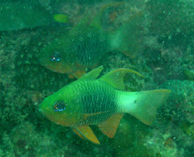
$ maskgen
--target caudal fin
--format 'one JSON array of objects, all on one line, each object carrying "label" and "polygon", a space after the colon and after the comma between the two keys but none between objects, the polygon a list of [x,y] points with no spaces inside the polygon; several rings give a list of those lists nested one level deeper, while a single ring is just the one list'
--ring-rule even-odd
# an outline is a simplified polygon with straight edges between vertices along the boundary
[{"label": "caudal fin", "polygon": [[141,12],[139,12],[129,18],[128,22],[122,26],[116,31],[112,34],[110,34],[111,48],[114,50],[118,50],[131,58],[133,58],[137,56],[140,49],[141,49],[142,35],[142,25],[144,17],[144,14]]},{"label": "caudal fin", "polygon": [[129,113],[131,114],[144,123],[148,125],[151,125],[155,118],[156,117],[157,109],[163,105],[167,99],[171,91],[166,89],[161,89],[157,90],[145,91],[140,92],[128,93],[131,94],[131,97],[134,101],[131,107],[130,108]]}]

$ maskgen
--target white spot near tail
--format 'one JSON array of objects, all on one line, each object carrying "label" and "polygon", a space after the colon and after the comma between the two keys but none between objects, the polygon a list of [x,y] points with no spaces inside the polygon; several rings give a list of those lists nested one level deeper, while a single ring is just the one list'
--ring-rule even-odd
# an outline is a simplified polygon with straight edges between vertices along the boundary
[{"label": "white spot near tail", "polygon": [[155,118],[156,117],[157,109],[162,106],[167,99],[171,91],[170,90],[162,89],[158,89],[160,90],[156,90],[137,92],[120,92],[118,101],[119,105],[121,112],[129,113],[131,114],[144,123],[148,125],[151,125]]}]

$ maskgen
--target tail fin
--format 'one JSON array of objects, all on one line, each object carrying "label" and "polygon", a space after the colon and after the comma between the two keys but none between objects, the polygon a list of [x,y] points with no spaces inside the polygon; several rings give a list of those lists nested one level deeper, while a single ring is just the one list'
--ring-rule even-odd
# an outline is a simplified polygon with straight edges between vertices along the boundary
[{"label": "tail fin", "polygon": [[156,116],[156,110],[163,105],[163,104],[167,99],[171,91],[166,89],[158,89],[160,90],[155,90],[138,92],[130,93],[132,97],[134,96],[133,100],[134,100],[133,104],[132,105],[129,111],[130,115],[131,114],[144,123],[148,125],[151,125],[154,120]]},{"label": "tail fin", "polygon": [[142,25],[144,16],[145,15],[141,12],[136,13],[136,14],[129,18],[128,22],[122,26],[115,32],[112,34],[110,34],[111,48],[115,50],[118,50],[131,58],[132,58],[136,57],[140,49],[142,44],[141,43]]}]

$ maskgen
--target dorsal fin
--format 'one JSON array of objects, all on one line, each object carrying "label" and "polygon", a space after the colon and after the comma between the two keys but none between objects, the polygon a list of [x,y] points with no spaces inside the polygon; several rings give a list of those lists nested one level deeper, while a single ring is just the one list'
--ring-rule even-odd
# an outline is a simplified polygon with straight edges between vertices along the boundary
[{"label": "dorsal fin", "polygon": [[86,27],[88,23],[90,26],[91,26],[101,29],[101,17],[103,13],[108,9],[106,8],[113,7],[117,7],[119,5],[125,3],[123,2],[113,2],[115,3],[111,3],[104,5],[93,19],[91,22],[90,15],[87,14],[84,18],[79,21],[79,23],[71,30],[74,30],[74,28],[82,27],[85,26]]},{"label": "dorsal fin", "polygon": [[133,70],[128,69],[124,69],[124,68],[122,69],[117,69],[113,70],[100,78],[100,80],[102,80],[106,82],[115,88],[118,89],[124,90],[125,88],[125,84],[124,86],[123,80],[124,76],[128,73],[133,73],[138,75],[142,77],[144,77],[144,76],[137,72]]},{"label": "dorsal fin", "polygon": [[98,126],[102,132],[110,138],[113,138],[116,132],[119,125],[120,121],[122,118],[124,114],[116,114],[112,115],[109,119],[102,123],[98,125]]},{"label": "dorsal fin", "polygon": [[101,18],[103,14],[107,9],[107,8],[112,7],[116,7],[126,2],[112,2],[114,3],[110,3],[103,6],[100,11],[94,19],[90,25],[98,28],[101,29]]},{"label": "dorsal fin", "polygon": [[99,66],[98,68],[94,69],[81,77],[79,80],[83,81],[84,80],[95,80],[99,75],[103,68],[103,66]]}]

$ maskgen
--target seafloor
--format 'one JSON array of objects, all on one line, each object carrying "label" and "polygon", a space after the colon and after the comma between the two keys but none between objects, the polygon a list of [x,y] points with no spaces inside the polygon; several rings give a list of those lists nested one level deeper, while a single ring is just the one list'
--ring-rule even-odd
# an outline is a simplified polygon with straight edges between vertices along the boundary
[{"label": "seafloor", "polygon": [[[38,56],[43,46],[59,36],[70,29],[76,26],[86,15],[90,18],[97,16],[100,9],[104,6],[114,3],[114,1],[85,1],[77,0],[73,1],[57,0],[59,1],[51,0],[27,1],[23,0],[13,1],[9,0],[0,2],[0,8],[15,3],[21,6],[28,2],[28,5],[39,5],[51,13],[58,13],[68,15],[69,21],[60,25],[51,25],[50,21],[43,24],[37,18],[32,24],[30,23],[24,26],[15,24],[14,15],[9,15],[14,19],[4,25],[2,17],[9,17],[8,13],[0,17],[0,116],[0,157],[45,157],[49,156],[60,157],[157,157],[190,157],[194,156],[194,64],[194,0],[128,0],[118,5],[110,5],[109,8],[101,18],[101,28],[108,32],[115,31],[123,24],[132,21],[129,25],[130,30],[126,29],[126,33],[130,33],[130,37],[128,43],[133,47],[130,53],[126,55],[118,51],[111,51],[105,54],[97,64],[104,66],[104,73],[117,68],[129,68],[137,71],[142,74],[145,78],[141,78],[133,75],[128,76],[125,80],[127,91],[137,91],[164,88],[171,89],[172,93],[166,103],[158,110],[157,117],[153,124],[150,127],[145,125],[130,115],[126,114],[121,121],[120,125],[114,138],[111,139],[102,134],[96,126],[92,127],[101,144],[97,145],[80,138],[69,128],[57,125],[44,118],[38,111],[38,105],[45,97],[53,93],[69,83],[77,79],[69,78],[67,74],[62,74],[49,70],[40,64]],[[34,20],[29,15],[29,20]],[[138,24],[139,27],[133,27]]]}]

